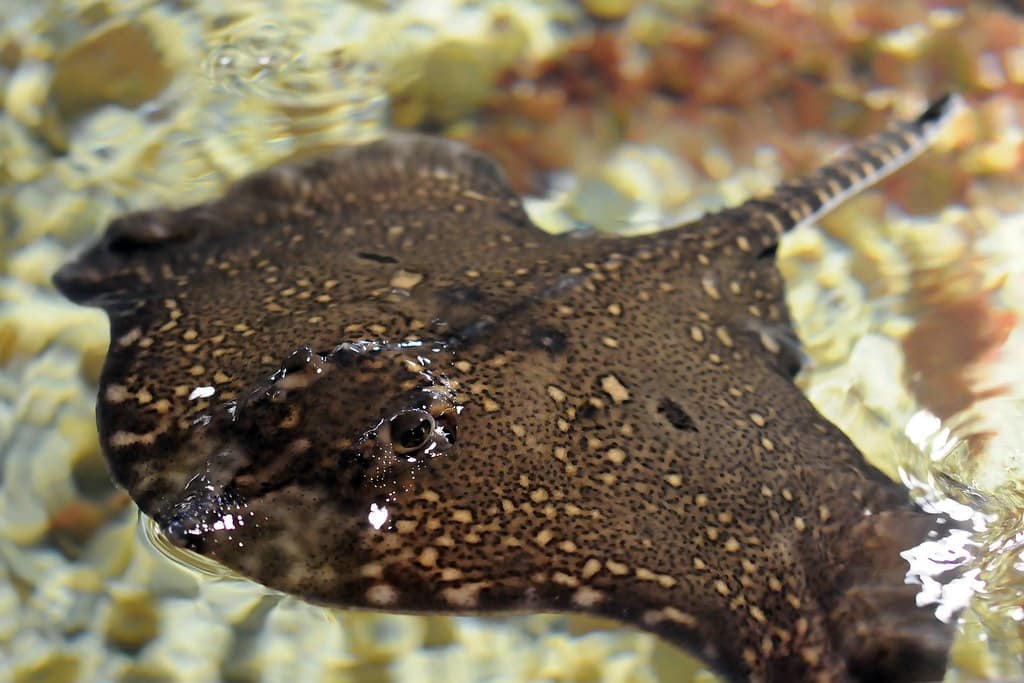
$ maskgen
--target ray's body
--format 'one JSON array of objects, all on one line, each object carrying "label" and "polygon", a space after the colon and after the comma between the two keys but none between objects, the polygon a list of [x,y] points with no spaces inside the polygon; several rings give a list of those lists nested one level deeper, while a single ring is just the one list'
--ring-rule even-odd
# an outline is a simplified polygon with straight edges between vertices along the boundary
[{"label": "ray's body", "polygon": [[101,440],[115,478],[173,542],[211,557],[260,583],[324,604],[406,611],[589,611],[627,621],[691,649],[729,677],[754,680],[915,680],[941,677],[951,632],[916,602],[898,551],[921,542],[935,523],[911,504],[904,490],[872,467],[841,432],[817,413],[792,382],[801,360],[773,257],[779,236],[915,156],[947,117],[956,100],[947,96],[914,121],[896,125],[802,181],[786,184],[771,195],[652,236],[596,239],[551,236],[534,227],[490,161],[456,143],[401,134],[303,165],[278,167],[244,180],[219,201],[184,210],[144,212],[115,220],[98,244],[55,276],[59,289],[73,300],[107,309],[113,334],[97,401]]}]

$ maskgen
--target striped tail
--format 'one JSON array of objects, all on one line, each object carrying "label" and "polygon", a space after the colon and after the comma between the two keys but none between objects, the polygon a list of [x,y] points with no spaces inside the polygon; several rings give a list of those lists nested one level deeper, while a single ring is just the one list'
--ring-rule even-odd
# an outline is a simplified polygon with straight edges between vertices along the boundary
[{"label": "striped tail", "polygon": [[899,122],[847,149],[837,158],[806,177],[781,184],[767,197],[752,200],[718,215],[724,217],[733,212],[736,220],[727,222],[737,229],[726,237],[760,245],[762,252],[776,247],[779,236],[805,223],[815,221],[843,201],[909,163],[927,148],[947,123],[963,106],[961,96],[954,94],[947,94],[935,101],[917,119]]}]

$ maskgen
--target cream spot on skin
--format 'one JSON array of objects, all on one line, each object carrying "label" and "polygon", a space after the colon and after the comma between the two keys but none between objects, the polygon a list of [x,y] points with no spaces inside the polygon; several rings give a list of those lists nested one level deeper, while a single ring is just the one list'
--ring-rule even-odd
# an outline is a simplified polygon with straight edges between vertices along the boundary
[{"label": "cream spot on skin", "polygon": [[424,275],[421,273],[399,269],[392,276],[389,283],[392,288],[399,290],[411,290],[424,279]]},{"label": "cream spot on skin", "polygon": [[547,395],[553,400],[557,403],[563,403],[567,397],[564,391],[556,386],[552,385],[548,385],[546,389]]},{"label": "cream spot on skin", "polygon": [[635,574],[638,579],[644,581],[657,581],[657,574],[647,568],[639,567],[635,570]]},{"label": "cream spot on skin", "polygon": [[154,444],[157,437],[163,430],[141,433],[136,433],[124,431],[118,431],[113,433],[110,437],[109,441],[111,445],[118,448],[142,445],[149,446]]},{"label": "cream spot on skin", "polygon": [[122,347],[129,347],[141,338],[142,336],[141,328],[135,327],[125,334],[120,336],[117,341],[118,345]]},{"label": "cream spot on skin", "polygon": [[706,295],[713,300],[717,301],[721,299],[721,296],[714,281],[709,277],[701,278],[701,286]]},{"label": "cream spot on skin", "polygon": [[441,570],[440,576],[441,580],[446,582],[459,581],[463,579],[464,573],[459,569],[451,567],[446,567]]},{"label": "cream spot on skin", "polygon": [[611,462],[616,465],[620,465],[624,463],[626,458],[626,454],[621,448],[612,448],[605,452],[605,457]]},{"label": "cream spot on skin", "polygon": [[585,609],[594,608],[605,600],[605,594],[599,590],[586,586],[582,586],[573,593],[571,600],[575,606]]},{"label": "cream spot on skin", "polygon": [[557,571],[552,574],[552,581],[560,585],[570,588],[575,588],[580,585],[580,581],[575,577],[560,571]]},{"label": "cream spot on skin", "polygon": [[604,392],[609,395],[615,404],[620,404],[630,400],[630,393],[615,375],[607,375],[601,378],[601,387]]},{"label": "cream spot on skin", "polygon": [[698,623],[697,618],[688,613],[683,612],[675,607],[670,606],[662,609],[662,614],[668,619],[672,621],[691,628],[696,627]]},{"label": "cream spot on skin", "polygon": [[473,582],[463,584],[459,586],[446,588],[441,591],[442,598],[450,605],[454,607],[465,608],[472,608],[477,606],[479,602],[479,592],[486,586],[486,582]]},{"label": "cream spot on skin", "polygon": [[104,393],[105,401],[116,404],[125,402],[131,395],[131,394],[125,386],[118,384],[109,384]]},{"label": "cream spot on skin", "polygon": [[721,343],[725,346],[730,348],[733,347],[733,341],[728,331],[725,327],[720,326],[716,328],[716,335]]},{"label": "cream spot on skin", "polygon": [[367,589],[366,594],[366,598],[368,603],[375,606],[386,607],[391,606],[398,602],[399,593],[392,585],[382,583],[374,585]]},{"label": "cream spot on skin", "polygon": [[642,620],[647,626],[652,628],[657,626],[665,620],[662,610],[648,610],[643,613]]},{"label": "cream spot on skin", "polygon": [[607,560],[605,563],[605,567],[613,574],[617,576],[624,576],[629,574],[629,568],[626,564],[613,560]]},{"label": "cream spot on skin", "polygon": [[419,523],[418,520],[412,519],[402,519],[400,520],[396,520],[395,525],[396,531],[401,534],[409,534],[414,532],[417,528]]},{"label": "cream spot on skin", "polygon": [[473,523],[473,514],[471,510],[465,509],[457,509],[452,512],[451,517],[452,520],[458,523],[465,524]]},{"label": "cream spot on skin", "polygon": [[765,350],[774,355],[778,355],[781,350],[777,342],[769,335],[763,332],[759,333],[759,339]]},{"label": "cream spot on skin", "polygon": [[360,569],[360,575],[367,578],[381,579],[383,575],[383,567],[380,563],[372,562],[362,566]]}]

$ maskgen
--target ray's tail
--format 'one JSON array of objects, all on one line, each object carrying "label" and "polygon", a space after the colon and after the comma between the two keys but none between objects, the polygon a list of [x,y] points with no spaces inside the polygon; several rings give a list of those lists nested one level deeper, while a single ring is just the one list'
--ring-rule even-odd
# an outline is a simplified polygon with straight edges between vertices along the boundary
[{"label": "ray's tail", "polygon": [[781,184],[767,198],[753,199],[725,212],[744,213],[744,220],[732,222],[747,233],[728,237],[760,245],[762,251],[773,248],[781,235],[805,223],[814,221],[848,198],[907,164],[928,148],[947,123],[963,106],[962,98],[956,94],[946,94],[932,103],[923,113],[913,120],[899,122],[851,147],[809,176]]}]

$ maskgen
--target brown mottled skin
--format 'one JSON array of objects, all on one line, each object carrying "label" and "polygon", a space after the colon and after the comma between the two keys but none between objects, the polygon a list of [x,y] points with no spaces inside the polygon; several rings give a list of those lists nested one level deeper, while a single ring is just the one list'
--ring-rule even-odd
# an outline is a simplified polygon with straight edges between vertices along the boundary
[{"label": "brown mottled skin", "polygon": [[589,611],[629,622],[692,650],[729,678],[758,682],[941,679],[951,632],[916,602],[898,551],[921,542],[937,523],[913,507],[905,491],[867,463],[844,434],[818,414],[791,381],[801,361],[773,254],[780,235],[905,162],[923,148],[957,101],[945,97],[914,122],[895,125],[804,181],[784,185],[771,195],[656,235],[605,239],[551,236],[534,227],[492,163],[471,150],[443,140],[399,134],[307,164],[274,168],[243,181],[220,200],[185,210],[141,212],[114,221],[98,244],[54,277],[65,296],[107,310],[113,335],[99,390],[98,428],[114,477],[174,543],[201,553],[265,585],[323,604],[405,611]]}]

